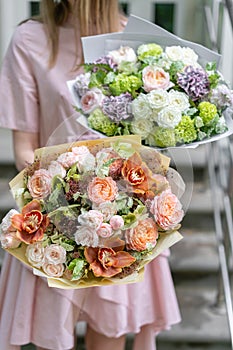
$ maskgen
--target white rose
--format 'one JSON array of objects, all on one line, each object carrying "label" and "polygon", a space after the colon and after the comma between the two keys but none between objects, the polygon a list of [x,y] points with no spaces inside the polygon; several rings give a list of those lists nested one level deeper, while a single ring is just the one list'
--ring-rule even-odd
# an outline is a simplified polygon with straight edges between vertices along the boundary
[{"label": "white rose", "polygon": [[45,260],[45,254],[44,256],[45,249],[40,242],[36,242],[38,243],[31,244],[27,246],[26,252],[25,254],[30,264],[34,267],[40,268],[43,264]]},{"label": "white rose", "polygon": [[183,50],[183,61],[185,65],[191,65],[196,66],[197,64],[198,56],[193,49],[192,49],[188,47],[184,47]]},{"label": "white rose", "polygon": [[168,99],[169,103],[168,103],[170,107],[173,107],[178,109],[182,112],[186,111],[190,106],[189,99],[189,98],[184,92],[174,91],[176,90],[171,90],[168,94]]},{"label": "white rose", "polygon": [[62,164],[57,161],[51,161],[50,166],[49,164],[48,171],[49,173],[52,177],[57,176],[61,176],[59,177],[64,178],[66,175],[66,171],[64,167],[63,168]]},{"label": "white rose", "polygon": [[168,106],[163,109],[158,113],[157,122],[159,126],[167,128],[174,128],[180,121],[182,117],[182,114],[180,110],[173,107]]},{"label": "white rose", "polygon": [[168,46],[167,48],[166,46],[165,52],[168,58],[172,61],[183,61],[183,51],[181,46]]},{"label": "white rose", "polygon": [[131,130],[133,134],[138,135],[139,135],[144,139],[148,136],[151,131],[151,130],[153,127],[153,122],[149,120],[144,117],[142,117],[137,119],[136,119],[131,122]]},{"label": "white rose", "polygon": [[57,244],[51,244],[45,248],[45,259],[46,263],[51,264],[60,264],[65,263],[66,259],[66,250],[61,246]]},{"label": "white rose", "polygon": [[159,90],[152,90],[147,96],[149,104],[150,104],[151,108],[158,110],[162,109],[163,108],[168,105],[168,93],[167,91],[162,89],[157,89]]},{"label": "white rose", "polygon": [[50,277],[58,277],[56,278],[62,277],[62,276],[64,272],[64,265],[62,264],[54,264],[44,263],[42,267],[43,271]]},{"label": "white rose", "polygon": [[149,102],[147,97],[148,95],[141,93],[138,97],[134,99],[131,105],[132,111],[133,114],[135,119],[141,118],[142,116],[146,116],[149,118],[152,112]]},{"label": "white rose", "polygon": [[126,47],[122,46],[117,50],[109,51],[108,56],[112,58],[113,62],[117,64],[118,65],[122,62],[126,61],[127,62],[131,62],[135,63],[137,60],[137,56],[134,50],[130,47],[124,46]]},{"label": "white rose", "polygon": [[98,247],[99,243],[99,237],[97,234],[95,229],[93,229],[89,226],[78,226],[75,235],[75,240],[78,246],[79,245],[91,247]]},{"label": "white rose", "polygon": [[0,227],[0,234],[5,235],[3,234],[7,234],[11,231],[15,231],[11,225],[11,217],[16,214],[20,214],[19,213],[17,210],[13,209],[11,209],[5,216],[2,220]]},{"label": "white rose", "polygon": [[111,217],[115,214],[116,214],[117,210],[116,205],[114,202],[110,202],[106,201],[108,202],[103,202],[99,204],[97,204],[93,203],[93,209],[95,209],[101,212],[103,216],[103,221],[109,221]]},{"label": "white rose", "polygon": [[85,157],[86,158],[79,159],[77,165],[79,172],[83,172],[84,173],[89,171],[93,171],[96,167],[96,163],[95,158],[90,152],[90,154]]},{"label": "white rose", "polygon": [[78,221],[81,225],[87,226],[95,230],[97,230],[101,225],[103,221],[103,214],[99,211],[95,210],[91,210],[87,212],[80,215],[79,214]]}]

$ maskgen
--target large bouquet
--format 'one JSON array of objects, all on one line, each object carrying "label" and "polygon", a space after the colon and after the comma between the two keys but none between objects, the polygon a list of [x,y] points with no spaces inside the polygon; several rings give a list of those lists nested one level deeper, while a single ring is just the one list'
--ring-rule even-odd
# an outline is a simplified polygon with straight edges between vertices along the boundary
[{"label": "large bouquet", "polygon": [[2,247],[17,258],[33,268],[35,273],[47,278],[50,286],[65,288],[77,288],[114,283],[127,283],[134,282],[141,278],[144,266],[164,250],[182,238],[178,231],[184,213],[177,195],[173,193],[166,176],[169,169],[169,159],[156,151],[141,145],[137,138],[131,136],[122,138],[117,137],[90,141],[80,141],[75,143],[43,148],[35,151],[35,161],[13,179],[9,185],[20,210],[11,209],[4,217],[0,226],[0,239]]},{"label": "large bouquet", "polygon": [[[225,118],[228,109],[230,119],[233,112],[233,92],[217,69],[217,62],[200,62],[200,57],[194,49],[188,46],[174,45],[166,45],[165,36],[162,44],[158,44],[155,37],[153,42],[138,44],[136,36],[134,43],[124,44],[124,35],[123,39],[117,48],[106,52],[92,63],[84,63],[85,73],[78,76],[70,85],[76,104],[76,109],[87,118],[88,127],[107,136],[132,134],[140,136],[146,145],[157,147],[172,147],[187,144],[199,143],[205,140],[213,140],[220,135],[230,131]],[[108,48],[112,46],[108,44]]]}]

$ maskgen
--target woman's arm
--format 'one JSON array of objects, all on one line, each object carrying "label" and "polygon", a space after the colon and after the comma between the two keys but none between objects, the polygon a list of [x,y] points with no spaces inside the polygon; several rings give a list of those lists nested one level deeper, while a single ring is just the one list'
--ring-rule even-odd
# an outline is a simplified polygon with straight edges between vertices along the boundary
[{"label": "woman's arm", "polygon": [[34,159],[34,150],[39,147],[39,134],[35,133],[19,131],[14,130],[13,133],[13,143],[15,159],[16,168],[20,171],[25,168],[28,164],[32,163]]}]

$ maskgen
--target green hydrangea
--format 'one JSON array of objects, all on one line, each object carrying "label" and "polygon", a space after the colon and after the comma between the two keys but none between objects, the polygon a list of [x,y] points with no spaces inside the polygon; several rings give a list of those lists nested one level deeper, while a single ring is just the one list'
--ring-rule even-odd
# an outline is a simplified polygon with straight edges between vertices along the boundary
[{"label": "green hydrangea", "polygon": [[218,114],[217,113],[217,107],[213,104],[207,101],[202,101],[204,102],[199,103],[198,108],[199,112],[199,116],[202,118],[204,125],[208,125],[209,124],[215,119]]},{"label": "green hydrangea", "polygon": [[189,143],[197,139],[197,132],[194,124],[194,120],[191,119],[190,116],[184,115],[186,116],[182,116],[182,118],[178,125],[175,127],[175,131],[176,139],[178,143]]},{"label": "green hydrangea", "polygon": [[152,131],[146,139],[145,142],[150,146],[155,146],[164,148],[165,147],[172,147],[176,145],[176,143],[175,130],[173,129],[156,126],[157,127],[154,127]]},{"label": "green hydrangea", "polygon": [[128,92],[132,94],[132,96],[135,96],[135,92],[142,86],[142,80],[138,77],[134,75],[127,75],[122,73],[118,75],[117,75],[114,81],[109,85],[111,93],[115,96],[119,96],[120,94]]},{"label": "green hydrangea", "polygon": [[116,134],[118,128],[116,124],[112,122],[111,121],[98,107],[97,109],[96,109],[92,112],[88,118],[88,123],[91,128],[107,135],[108,136],[112,136]]},{"label": "green hydrangea", "polygon": [[153,43],[148,43],[150,44],[143,44],[139,46],[137,51],[138,59],[142,61],[144,61],[145,58],[149,57],[153,57],[153,56],[157,57],[161,55],[163,52],[163,50],[161,46],[157,44]]}]

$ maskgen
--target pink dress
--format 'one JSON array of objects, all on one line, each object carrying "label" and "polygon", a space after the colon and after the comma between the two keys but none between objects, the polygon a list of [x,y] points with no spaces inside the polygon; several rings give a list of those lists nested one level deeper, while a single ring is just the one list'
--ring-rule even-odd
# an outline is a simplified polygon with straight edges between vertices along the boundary
[{"label": "pink dress", "polygon": [[[74,328],[77,320],[86,320],[93,329],[110,337],[118,337],[127,333],[139,333],[142,327],[141,337],[136,335],[135,340],[134,350],[155,350],[155,335],[161,331],[180,321],[180,315],[166,252],[160,256],[147,266],[143,282],[129,285],[98,287],[81,290],[65,290],[49,288],[45,280],[32,274],[31,270],[25,267],[13,257],[6,253],[0,278],[0,349],[5,350],[19,350],[21,345],[31,342],[39,346],[55,350],[67,350],[73,347],[74,341]],[[17,27],[3,64],[0,79],[0,127],[31,132],[40,132],[40,146],[56,143],[70,142],[83,136],[83,131],[78,127],[66,81],[75,77],[77,73],[72,70],[76,62],[75,57],[75,37],[72,29],[68,24],[60,29],[60,43],[58,59],[55,67],[50,70],[47,69],[48,52],[45,33],[41,24],[34,21],[29,21]]]}]

